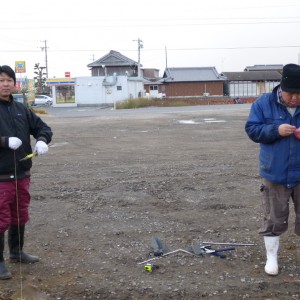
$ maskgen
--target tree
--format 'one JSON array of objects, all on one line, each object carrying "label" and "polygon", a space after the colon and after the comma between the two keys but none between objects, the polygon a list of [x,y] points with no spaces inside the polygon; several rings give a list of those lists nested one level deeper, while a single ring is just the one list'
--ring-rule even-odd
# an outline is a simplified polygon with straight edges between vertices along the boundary
[{"label": "tree", "polygon": [[28,100],[26,94],[28,92],[28,88],[26,84],[25,86],[22,86],[21,91],[23,98],[23,104],[26,106],[28,106]]},{"label": "tree", "polygon": [[45,93],[48,89],[45,84],[46,80],[46,72],[43,71],[47,68],[39,66],[39,63],[36,63],[34,67],[34,72],[37,76],[34,77],[35,81],[35,83],[36,91],[39,93]]}]

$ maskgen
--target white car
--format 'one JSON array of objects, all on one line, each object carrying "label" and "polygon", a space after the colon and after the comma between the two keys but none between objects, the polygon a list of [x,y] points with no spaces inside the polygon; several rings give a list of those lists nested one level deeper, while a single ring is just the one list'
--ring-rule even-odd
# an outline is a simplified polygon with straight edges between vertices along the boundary
[{"label": "white car", "polygon": [[14,100],[18,102],[23,103],[23,94],[12,94]]},{"label": "white car", "polygon": [[52,97],[51,97],[47,95],[35,95],[35,99],[32,104],[33,105],[43,105],[48,106],[52,105],[53,101]]}]

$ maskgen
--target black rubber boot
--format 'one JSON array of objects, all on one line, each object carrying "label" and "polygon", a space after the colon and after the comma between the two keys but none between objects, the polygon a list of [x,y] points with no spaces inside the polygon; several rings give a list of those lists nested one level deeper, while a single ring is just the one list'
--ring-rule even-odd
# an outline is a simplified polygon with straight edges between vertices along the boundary
[{"label": "black rubber boot", "polygon": [[5,265],[4,260],[3,251],[4,253],[4,233],[0,233],[0,280],[3,280],[12,278],[12,275],[8,270]]},{"label": "black rubber boot", "polygon": [[14,225],[9,228],[8,233],[8,242],[10,254],[10,258],[11,262],[33,263],[39,262],[39,258],[36,256],[32,256],[22,251],[23,249],[24,241],[25,225],[19,225],[21,226]]}]

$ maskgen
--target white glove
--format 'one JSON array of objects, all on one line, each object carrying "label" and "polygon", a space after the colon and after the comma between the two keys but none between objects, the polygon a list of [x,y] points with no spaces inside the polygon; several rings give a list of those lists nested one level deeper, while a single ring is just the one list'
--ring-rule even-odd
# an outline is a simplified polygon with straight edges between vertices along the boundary
[{"label": "white glove", "polygon": [[9,137],[8,142],[10,150],[11,149],[15,150],[19,148],[22,144],[22,142],[19,138],[15,137]]},{"label": "white glove", "polygon": [[48,152],[48,145],[43,141],[37,141],[36,145],[35,146],[34,152],[37,152],[38,155],[40,155],[44,154]]}]

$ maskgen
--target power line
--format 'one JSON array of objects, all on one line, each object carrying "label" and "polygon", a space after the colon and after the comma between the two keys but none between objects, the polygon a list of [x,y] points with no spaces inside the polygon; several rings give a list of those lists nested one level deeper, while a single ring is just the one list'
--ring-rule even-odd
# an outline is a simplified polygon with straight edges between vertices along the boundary
[{"label": "power line", "polygon": [[[274,18],[275,21],[271,21],[273,18],[269,18],[270,22],[265,18],[260,21],[250,22],[232,22],[232,20],[260,20],[260,18],[228,18],[229,22],[200,22],[204,20],[202,18],[199,23],[194,22],[188,23],[180,23],[178,19],[173,25],[170,21],[166,23],[159,23],[139,24],[139,28],[152,27],[167,27],[190,26],[206,26],[229,25],[258,25],[267,24],[265,25],[274,24],[296,24],[300,23],[299,17],[294,17],[298,20],[290,20],[293,18],[289,18],[285,21],[287,18]],[[136,23],[128,24],[102,24],[104,23],[98,24],[93,23],[91,24],[83,23],[85,24],[74,24],[73,23],[66,25],[58,25],[56,26],[52,24],[36,27],[35,25],[31,26],[16,26],[4,27],[0,27],[0,30],[14,30],[25,29],[29,30],[44,29],[60,29],[81,28],[79,29],[88,28],[117,28],[132,27],[136,27]],[[216,18],[212,18],[210,19],[205,19],[205,21],[216,20]],[[284,19],[280,21],[279,19]],[[220,18],[217,19],[220,20]]]},{"label": "power line", "polygon": [[[233,50],[254,49],[270,49],[291,48],[300,48],[300,45],[286,45],[284,46],[257,46],[225,47],[206,47],[196,48],[198,47],[192,48],[168,48],[168,51],[195,51],[216,50]],[[63,53],[68,52],[104,52],[108,50],[106,49],[60,49],[54,50],[52,49],[47,51],[52,53],[56,52],[59,52]],[[12,52],[16,53],[23,52],[31,53],[40,52],[37,50],[21,49],[17,50],[13,49],[15,50],[0,50],[0,52],[4,53],[7,52]],[[165,48],[161,48],[145,49],[144,47],[143,51],[149,52],[154,51],[165,51]],[[121,49],[117,51],[135,52],[137,50],[127,49]]]}]

